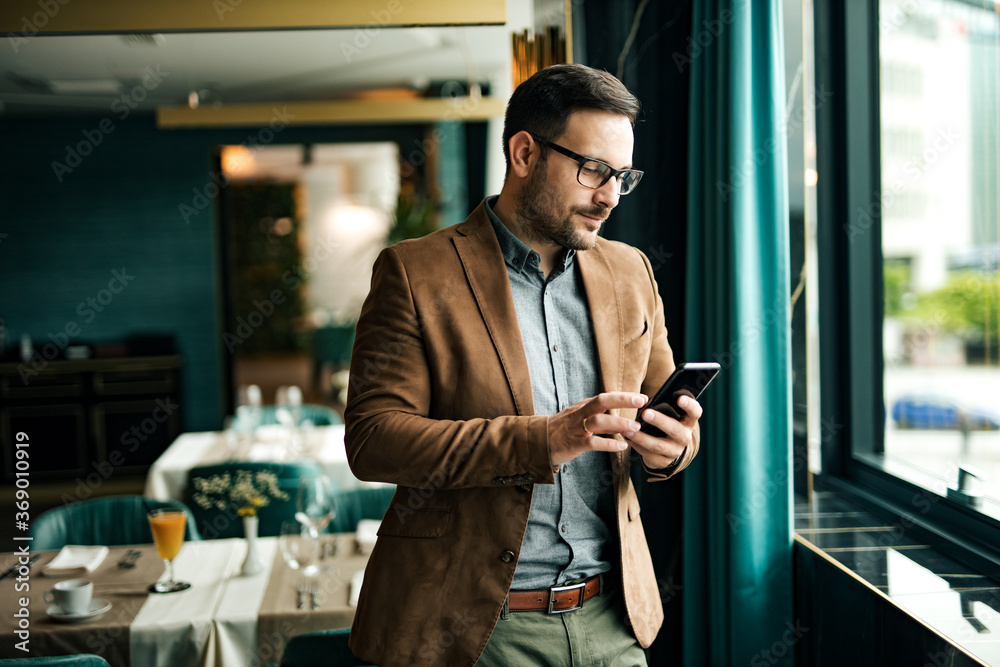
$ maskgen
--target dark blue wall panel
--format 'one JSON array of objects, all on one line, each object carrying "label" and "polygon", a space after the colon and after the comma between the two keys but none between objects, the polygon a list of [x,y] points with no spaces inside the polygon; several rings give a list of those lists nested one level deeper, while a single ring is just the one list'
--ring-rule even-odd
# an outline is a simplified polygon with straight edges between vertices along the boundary
[{"label": "dark blue wall panel", "polygon": [[[223,417],[223,358],[220,281],[214,204],[185,220],[180,205],[194,206],[195,190],[211,190],[212,153],[216,145],[244,143],[261,128],[210,130],[157,130],[151,116],[120,118],[110,113],[106,116],[36,119],[7,119],[0,121],[0,202],[0,317],[6,321],[8,346],[15,345],[24,332],[40,343],[75,322],[80,330],[73,343],[108,343],[147,333],[172,334],[182,357],[184,430],[218,429]],[[392,141],[408,146],[425,135],[421,126],[360,126],[320,128],[286,127],[273,135],[272,144]],[[87,305],[87,299],[103,297],[115,270],[134,277],[99,311]],[[67,164],[67,147],[80,147],[89,154]],[[55,161],[72,169],[52,168]]]}]

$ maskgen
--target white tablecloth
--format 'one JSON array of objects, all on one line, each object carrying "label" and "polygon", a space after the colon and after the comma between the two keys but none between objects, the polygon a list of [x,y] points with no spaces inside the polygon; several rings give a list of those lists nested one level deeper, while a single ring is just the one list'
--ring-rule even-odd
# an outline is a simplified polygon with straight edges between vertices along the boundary
[{"label": "white tablecloth", "polygon": [[[148,474],[144,492],[146,496],[162,500],[183,500],[189,471],[203,462],[217,448],[226,446],[223,436],[220,432],[190,432],[180,435],[152,465]],[[303,438],[307,439],[308,450],[314,453],[314,459],[339,490],[349,490],[365,484],[355,478],[348,465],[344,441],[344,425],[318,427],[303,431]],[[280,437],[281,427],[261,427],[260,440],[251,447],[247,460],[256,461],[278,461],[287,460],[286,448]]]},{"label": "white tablecloth", "polygon": [[[264,664],[278,664],[281,655],[263,655],[258,644],[258,613],[268,584],[278,547],[278,538],[258,538],[258,549],[265,569],[253,576],[238,575],[231,578],[218,604],[213,625],[214,643],[211,659],[207,665],[230,666]],[[240,563],[247,552],[244,541],[240,553]]]},{"label": "white tablecloth", "polygon": [[[240,538],[185,543],[174,562],[175,579],[193,584],[188,590],[167,594],[149,595],[130,627],[131,662],[133,666],[168,667],[183,665],[209,667],[224,664],[215,660],[213,647],[216,643],[214,621],[220,602],[237,575],[246,550],[245,541]],[[267,583],[266,574],[259,586],[262,592]],[[224,663],[233,665],[246,664],[236,661]]]}]

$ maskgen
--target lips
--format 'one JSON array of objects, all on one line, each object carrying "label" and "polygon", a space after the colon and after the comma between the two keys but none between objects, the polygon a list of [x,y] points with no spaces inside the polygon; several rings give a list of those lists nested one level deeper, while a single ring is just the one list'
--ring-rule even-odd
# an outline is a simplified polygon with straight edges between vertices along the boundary
[{"label": "lips", "polygon": [[587,220],[589,226],[595,231],[599,229],[606,220],[608,216],[601,214],[595,215],[591,213],[578,212],[579,214]]}]

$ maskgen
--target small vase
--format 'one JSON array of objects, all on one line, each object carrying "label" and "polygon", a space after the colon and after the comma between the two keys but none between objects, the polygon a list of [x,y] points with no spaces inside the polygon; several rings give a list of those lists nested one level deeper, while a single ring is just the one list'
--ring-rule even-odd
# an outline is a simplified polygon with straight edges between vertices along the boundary
[{"label": "small vase", "polygon": [[259,552],[258,545],[258,517],[254,516],[243,516],[244,533],[247,545],[247,553],[241,568],[242,574],[247,576],[256,574],[260,572],[264,569],[264,564]]}]

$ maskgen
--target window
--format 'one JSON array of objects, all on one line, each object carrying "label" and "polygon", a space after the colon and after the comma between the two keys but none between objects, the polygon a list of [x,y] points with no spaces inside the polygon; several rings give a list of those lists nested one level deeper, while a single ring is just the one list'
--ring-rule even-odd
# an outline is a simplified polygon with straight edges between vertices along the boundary
[{"label": "window", "polygon": [[[880,128],[883,150],[881,163],[883,283],[883,390],[887,416],[882,454],[935,478],[933,489],[941,494],[956,484],[959,466],[978,470],[985,491],[1000,499],[1000,386],[997,259],[998,219],[996,214],[998,158],[997,127],[998,24],[996,12],[958,0],[930,3],[880,0],[879,15],[896,19],[880,22],[878,53],[882,72],[892,74],[880,81]],[[908,259],[906,276],[898,270],[900,257]]]},{"label": "window", "polygon": [[[816,110],[818,190],[816,244],[819,260],[820,409],[824,426],[821,480],[849,488],[963,541],[1000,563],[1000,262],[1000,16],[993,3],[974,0],[870,0],[848,3],[816,0],[816,90],[832,89],[831,103]],[[979,476],[967,478],[969,495],[955,494],[961,467]]]}]

